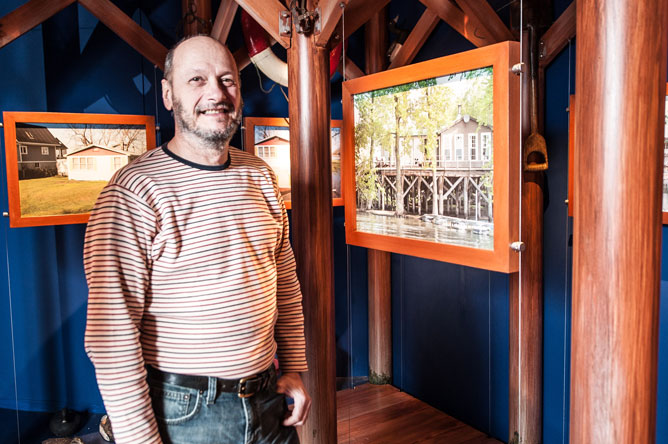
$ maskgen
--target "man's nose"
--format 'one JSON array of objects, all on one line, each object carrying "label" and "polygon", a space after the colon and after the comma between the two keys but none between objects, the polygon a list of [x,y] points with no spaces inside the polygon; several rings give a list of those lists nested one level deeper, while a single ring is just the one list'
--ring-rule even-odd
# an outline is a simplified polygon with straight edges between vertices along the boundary
[{"label": "man's nose", "polygon": [[229,99],[227,89],[217,78],[212,78],[207,83],[207,88],[206,92],[208,100],[216,101],[217,102],[225,98]]}]

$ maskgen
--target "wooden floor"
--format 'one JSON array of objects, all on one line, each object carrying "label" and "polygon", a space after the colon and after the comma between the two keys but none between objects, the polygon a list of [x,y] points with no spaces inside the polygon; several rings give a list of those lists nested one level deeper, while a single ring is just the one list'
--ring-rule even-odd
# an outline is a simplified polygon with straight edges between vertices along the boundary
[{"label": "wooden floor", "polygon": [[338,444],[499,444],[500,442],[460,422],[432,407],[389,385],[364,384],[353,389],[337,391],[338,435]]}]

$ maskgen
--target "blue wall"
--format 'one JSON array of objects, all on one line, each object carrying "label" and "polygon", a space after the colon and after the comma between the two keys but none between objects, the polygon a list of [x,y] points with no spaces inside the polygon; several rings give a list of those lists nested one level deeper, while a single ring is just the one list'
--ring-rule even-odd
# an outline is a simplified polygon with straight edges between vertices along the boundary
[{"label": "blue wall", "polygon": [[[508,436],[508,277],[503,274],[392,254],[393,353],[394,385],[455,417],[505,441]],[[64,406],[101,412],[103,408],[95,383],[93,370],[83,350],[86,302],[86,289],[81,254],[85,225],[9,229],[7,218],[2,218],[0,232],[2,251],[0,278],[0,369],[0,408],[51,412]],[[161,129],[157,138],[167,141],[174,130],[170,115],[162,108],[156,83],[162,74],[81,7],[74,5],[0,50],[0,110],[131,113],[155,115]],[[568,95],[574,92],[574,41],[546,70],[545,135],[550,155],[545,216],[543,443],[568,443],[571,280],[571,223],[566,209],[568,149]],[[343,208],[334,208],[334,248],[337,366],[338,377],[365,377],[368,372],[368,347],[366,249],[345,245]],[[113,1],[167,47],[174,43],[182,2],[173,0],[147,0],[139,3],[128,0]],[[668,265],[663,263],[657,423],[657,444],[668,444]],[[260,91],[257,71],[251,66],[242,72],[246,116],[288,116],[287,103],[278,86],[266,94]],[[421,61],[470,49],[472,44],[441,22],[414,61]],[[389,17],[399,16],[399,27],[411,29],[425,9],[419,2],[391,1]],[[365,66],[362,31],[351,36],[347,53],[359,67]],[[332,118],[341,118],[341,77],[337,73],[332,82]],[[0,208],[8,208],[4,160],[0,164]],[[242,46],[237,18],[228,41],[232,50]],[[18,6],[25,0],[10,0],[0,3],[0,17]],[[554,1],[555,18],[565,9],[569,1]],[[264,89],[272,88],[266,77],[261,81]],[[502,7],[507,1],[491,1],[494,7]],[[508,7],[499,13],[507,21]],[[668,241],[664,235],[664,251],[668,251]],[[232,143],[241,147],[239,135]]]}]

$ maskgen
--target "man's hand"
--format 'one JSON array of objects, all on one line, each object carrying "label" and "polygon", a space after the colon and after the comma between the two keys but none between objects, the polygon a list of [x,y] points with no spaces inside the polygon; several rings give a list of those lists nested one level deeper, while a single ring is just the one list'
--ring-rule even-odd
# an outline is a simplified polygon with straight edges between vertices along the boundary
[{"label": "man's hand", "polygon": [[309,414],[311,403],[311,399],[306,390],[303,384],[300,373],[284,373],[277,381],[277,392],[284,394],[294,400],[294,407],[290,415],[283,422],[283,426],[299,426],[303,425]]}]

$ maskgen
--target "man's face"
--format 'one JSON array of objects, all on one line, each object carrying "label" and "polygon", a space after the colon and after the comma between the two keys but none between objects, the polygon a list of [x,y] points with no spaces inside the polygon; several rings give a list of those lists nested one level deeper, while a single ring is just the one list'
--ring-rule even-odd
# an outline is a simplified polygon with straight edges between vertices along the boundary
[{"label": "man's face", "polygon": [[183,42],[174,52],[171,80],[163,80],[163,100],[167,109],[174,111],[177,132],[195,136],[208,145],[227,144],[240,124],[242,107],[237,67],[231,54],[219,43],[208,37],[196,37]]}]

